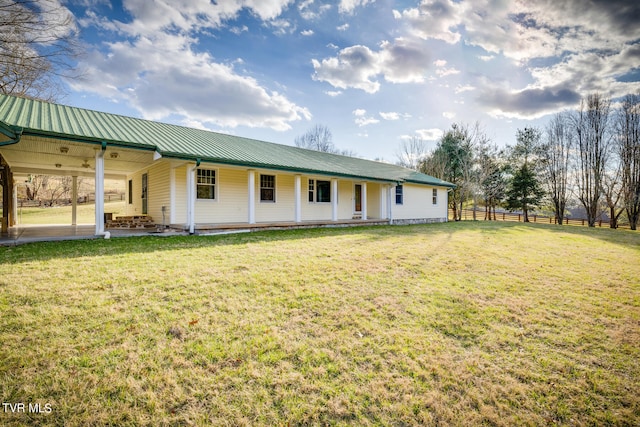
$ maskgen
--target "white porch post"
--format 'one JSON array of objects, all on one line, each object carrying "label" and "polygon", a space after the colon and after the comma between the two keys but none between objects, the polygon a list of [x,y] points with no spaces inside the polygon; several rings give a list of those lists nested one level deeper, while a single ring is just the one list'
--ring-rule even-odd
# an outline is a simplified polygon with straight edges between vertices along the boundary
[{"label": "white porch post", "polygon": [[18,190],[18,186],[17,181],[13,180],[12,205],[11,225],[16,225],[18,216],[18,199],[17,194]]},{"label": "white porch post", "polygon": [[379,209],[379,215],[381,219],[385,218],[386,216],[385,203],[386,198],[385,191],[385,185],[380,185],[380,193],[379,198],[380,196]]},{"label": "white porch post", "polygon": [[393,191],[395,190],[395,186],[391,185],[388,186],[387,197],[387,203],[388,215],[389,223],[392,224],[393,222],[393,207],[392,209],[393,203]]},{"label": "white porch post", "polygon": [[175,224],[175,220],[176,214],[175,215],[176,193],[176,181],[175,168],[171,166],[170,171],[170,191],[169,200],[170,198],[169,205],[169,224]]},{"label": "white porch post", "polygon": [[367,183],[363,181],[362,186],[362,219],[365,220],[367,219]]},{"label": "white porch post", "polygon": [[77,176],[72,176],[72,225],[77,225],[77,209],[78,189],[78,183]]},{"label": "white porch post", "polygon": [[187,224],[190,234],[193,234],[195,231],[195,204],[196,194],[195,173],[197,166],[187,166]]},{"label": "white porch post", "polygon": [[255,224],[255,170],[249,170],[248,173],[248,224]]},{"label": "white porch post", "polygon": [[104,235],[104,153],[107,145],[103,143],[102,149],[96,152],[95,177],[95,235]]},{"label": "white porch post", "polygon": [[331,192],[332,214],[332,221],[337,221],[338,219],[338,180],[336,179],[332,179],[331,182]]},{"label": "white porch post", "polygon": [[295,222],[297,223],[301,222],[301,175],[294,175],[294,189],[295,195],[294,193],[295,213]]}]

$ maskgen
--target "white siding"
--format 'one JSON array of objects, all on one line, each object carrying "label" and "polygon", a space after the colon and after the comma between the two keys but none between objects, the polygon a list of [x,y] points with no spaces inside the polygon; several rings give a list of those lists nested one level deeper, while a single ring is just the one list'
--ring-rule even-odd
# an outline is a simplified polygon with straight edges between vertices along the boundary
[{"label": "white siding", "polygon": [[[294,175],[278,174],[271,172],[262,172],[256,171],[255,209],[256,217],[256,222],[264,222],[295,221],[295,216]],[[260,200],[260,175],[275,175],[275,202]]]},{"label": "white siding", "polygon": [[166,161],[159,161],[151,166],[138,171],[127,177],[127,187],[126,191],[128,192],[128,181],[132,179],[132,185],[133,189],[132,196],[132,204],[128,204],[129,197],[128,193],[126,196],[127,203],[126,208],[127,215],[142,215],[142,176],[145,172],[148,176],[148,215],[157,223],[162,223],[162,206],[166,206],[166,220],[168,223],[170,202],[169,196],[170,188],[170,163]]},{"label": "white siding", "polygon": [[367,183],[367,215],[368,219],[381,219],[380,196],[380,192],[381,184],[375,183]]},{"label": "white siding", "polygon": [[[172,206],[174,224],[186,224],[187,220],[186,176],[188,168],[186,164],[161,160],[156,163],[127,177],[133,180],[132,205],[127,204],[127,214],[132,215],[141,214],[142,209],[141,196],[141,177],[143,173],[148,173],[148,214],[159,224],[162,220],[162,206],[166,206],[165,218],[168,224]],[[216,200],[195,200],[195,224],[248,223],[248,170],[219,165],[210,165],[202,164],[201,168],[216,170]],[[256,222],[293,222],[295,218],[294,174],[256,169],[255,174],[255,214]],[[403,205],[395,205],[395,187],[391,187],[393,216],[393,220],[445,219],[447,211],[447,192],[445,188],[438,189],[438,198],[436,206],[432,202],[432,187],[413,184],[404,184]],[[332,203],[308,202],[308,187],[309,179],[331,181],[327,176],[301,176],[301,221],[332,221]],[[387,184],[367,182],[366,189],[367,216],[371,219],[384,219],[388,217],[387,202]],[[360,181],[338,179],[338,220],[353,219],[354,209],[355,183],[364,184]],[[260,178],[261,174],[276,175],[276,202],[260,202]],[[175,175],[175,191],[173,205],[170,200],[171,176],[172,167]]]},{"label": "white siding", "polygon": [[216,200],[203,200],[197,199],[195,205],[195,220],[196,224],[207,224],[248,222],[248,172],[245,170],[226,168],[217,168],[208,165],[206,166],[202,165],[201,168],[216,169]]},{"label": "white siding", "polygon": [[395,203],[395,186],[392,190],[392,200],[393,220],[412,219],[421,219],[428,218],[441,219],[446,218],[447,214],[446,199],[446,189],[442,188],[438,189],[438,201],[437,205],[433,205],[432,200],[432,193],[433,187],[409,184],[403,184],[403,204],[399,205]]},{"label": "white siding", "polygon": [[187,224],[187,166],[183,165],[182,166],[175,168],[175,184],[174,207],[174,220],[176,224]]}]

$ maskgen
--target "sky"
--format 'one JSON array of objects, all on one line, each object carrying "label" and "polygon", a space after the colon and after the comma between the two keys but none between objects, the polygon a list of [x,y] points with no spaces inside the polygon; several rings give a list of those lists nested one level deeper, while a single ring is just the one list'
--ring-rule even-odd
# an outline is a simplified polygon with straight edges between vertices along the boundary
[{"label": "sky", "polygon": [[395,162],[401,141],[418,137],[434,148],[438,138],[454,123],[478,124],[497,145],[515,144],[516,129],[534,126],[542,128],[554,113],[578,107],[581,98],[597,91],[615,100],[640,90],[640,1],[630,0],[426,0],[402,1],[380,0],[343,0],[328,2],[313,0],[61,0],[73,15],[85,52],[78,62],[79,77],[67,81],[68,93],[63,102],[68,105],[204,129],[289,145],[317,123],[330,128],[336,148],[351,151],[364,158]]}]

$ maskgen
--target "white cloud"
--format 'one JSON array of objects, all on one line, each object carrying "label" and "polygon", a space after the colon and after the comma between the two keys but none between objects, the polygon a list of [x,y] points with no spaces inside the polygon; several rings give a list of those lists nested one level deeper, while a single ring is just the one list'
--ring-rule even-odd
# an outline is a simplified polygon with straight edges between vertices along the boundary
[{"label": "white cloud", "polygon": [[435,1],[423,1],[417,8],[407,9],[401,12],[394,12],[394,16],[398,19],[402,18],[408,22],[411,26],[413,34],[423,39],[437,39],[452,44],[457,43],[461,37],[460,33],[456,29],[460,24],[462,11],[460,6],[448,0],[437,0]]},{"label": "white cloud", "polygon": [[238,35],[239,35],[244,32],[248,32],[248,27],[245,25],[241,26],[243,27],[234,27],[230,28],[230,31],[235,34]]},{"label": "white cloud", "polygon": [[337,27],[335,28],[339,31],[345,31],[349,28],[349,24],[347,23],[344,24]]},{"label": "white cloud", "polygon": [[366,110],[362,109],[357,109],[352,112],[352,114],[357,118],[353,121],[360,127],[363,127],[371,124],[375,124],[379,122],[379,120],[378,120],[373,117],[367,117],[366,114]]},{"label": "white cloud", "polygon": [[380,112],[379,114],[383,119],[392,121],[399,120],[400,118],[400,114],[396,112]]},{"label": "white cloud", "polygon": [[340,91],[325,91],[325,95],[326,94],[331,97],[336,97],[342,94],[344,92]]},{"label": "white cloud", "polygon": [[444,67],[447,63],[447,61],[445,60],[440,59],[433,62],[433,64],[437,67]]},{"label": "white cloud", "polygon": [[[210,54],[193,52],[190,47],[193,41],[187,37],[160,33],[154,38],[140,37],[134,42],[116,42],[108,45],[109,56],[94,52],[83,65],[83,78],[68,82],[74,90],[93,92],[108,97],[123,100],[137,109],[147,119],[158,120],[174,115],[182,116],[194,121],[228,127],[243,125],[251,127],[266,127],[278,130],[291,129],[289,122],[311,118],[310,112],[305,108],[297,106],[280,93],[266,89],[255,79],[237,74],[231,66],[214,62]],[[172,61],[167,61],[167,52],[171,52]]]},{"label": "white cloud", "polygon": [[359,45],[353,46],[340,50],[336,57],[327,58],[320,61],[313,58],[312,62],[315,72],[312,76],[314,80],[327,82],[340,89],[354,88],[363,90],[368,93],[375,93],[381,88],[377,76],[383,76],[385,80],[394,83],[401,83],[420,82],[424,81],[424,70],[428,67],[430,60],[428,53],[413,41],[407,39],[399,38],[393,42],[383,41],[380,45],[380,50],[374,51],[365,46]]},{"label": "white cloud", "polygon": [[439,139],[440,138],[441,138],[444,133],[442,130],[433,128],[431,129],[420,129],[415,131],[415,134],[420,138],[424,140],[430,141],[434,141]]},{"label": "white cloud", "polygon": [[454,91],[457,94],[469,91],[472,91],[476,89],[474,86],[470,85],[459,85],[461,84],[457,85]]},{"label": "white cloud", "polygon": [[304,30],[299,33],[303,36],[310,36],[314,34],[314,31],[312,30]]},{"label": "white cloud", "polygon": [[460,71],[454,68],[440,68],[436,70],[435,69],[436,74],[441,77],[443,77],[451,75],[455,75],[460,73]]},{"label": "white cloud", "polygon": [[352,13],[358,7],[365,6],[370,3],[374,3],[376,0],[341,0],[339,6],[339,13]]},{"label": "white cloud", "polygon": [[[567,0],[563,1],[543,0],[533,2],[497,0],[422,0],[418,6],[392,12],[394,17],[408,25],[411,33],[416,37],[481,48],[486,53],[476,55],[479,60],[486,62],[507,58],[518,72],[512,77],[503,78],[506,87],[490,74],[482,93],[488,97],[480,102],[493,115],[516,117],[537,117],[573,105],[576,97],[594,91],[608,93],[615,97],[638,90],[638,82],[620,81],[620,77],[629,72],[640,60],[636,52],[640,38],[640,3],[623,0],[597,1]],[[442,62],[436,60],[436,74],[443,76],[458,73],[456,67],[445,68]],[[456,87],[456,94],[470,89],[471,85]]]},{"label": "white cloud", "polygon": [[444,112],[443,111],[442,116],[450,120],[452,120],[454,117],[455,119],[456,113],[454,112]]},{"label": "white cloud", "polygon": [[313,59],[312,62],[315,72],[312,77],[314,80],[327,82],[339,89],[355,88],[363,90],[368,93],[374,93],[378,91],[381,84],[373,79],[379,74],[379,67],[377,55],[365,46],[357,45],[348,48],[342,49],[337,56],[319,61]]}]

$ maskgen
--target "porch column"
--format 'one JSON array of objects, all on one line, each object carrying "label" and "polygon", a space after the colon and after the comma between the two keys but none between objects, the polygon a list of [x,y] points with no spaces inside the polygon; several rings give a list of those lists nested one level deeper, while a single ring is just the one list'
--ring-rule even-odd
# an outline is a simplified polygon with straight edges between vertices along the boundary
[{"label": "porch column", "polygon": [[175,216],[176,194],[176,183],[175,168],[171,166],[170,171],[170,194],[169,199],[170,197],[169,208],[169,224],[175,224],[176,220],[175,221],[176,214]]},{"label": "porch column", "polygon": [[104,153],[107,145],[103,143],[103,150],[96,151],[95,178],[95,235],[104,235]]},{"label": "porch column", "polygon": [[380,184],[380,191],[379,198],[380,196],[379,209],[379,217],[382,219],[386,218],[385,202],[386,198],[385,189],[385,185]]},{"label": "porch column", "polygon": [[295,222],[297,223],[301,222],[301,175],[294,175],[294,188],[295,196],[294,194],[295,214]]},{"label": "porch column", "polygon": [[365,220],[367,219],[367,183],[363,181],[362,186],[362,219]]},{"label": "porch column", "polygon": [[336,179],[332,179],[331,182],[331,192],[332,214],[332,221],[337,221],[338,219],[338,180]]},{"label": "porch column", "polygon": [[17,183],[14,179],[13,182],[12,205],[11,207],[12,209],[12,214],[9,226],[14,226],[17,224],[18,212],[18,199],[17,195],[18,191],[18,185]]},{"label": "porch column", "polygon": [[195,206],[196,192],[195,175],[197,166],[187,166],[187,224],[190,234],[193,234],[195,231]]},{"label": "porch column", "polygon": [[77,176],[72,176],[72,225],[77,225],[77,207],[78,191],[78,187]]},{"label": "porch column", "polygon": [[255,170],[249,170],[248,173],[248,224],[255,224]]},{"label": "porch column", "polygon": [[396,188],[392,185],[388,185],[387,192],[387,206],[389,223],[392,224],[393,222],[393,192]]}]

